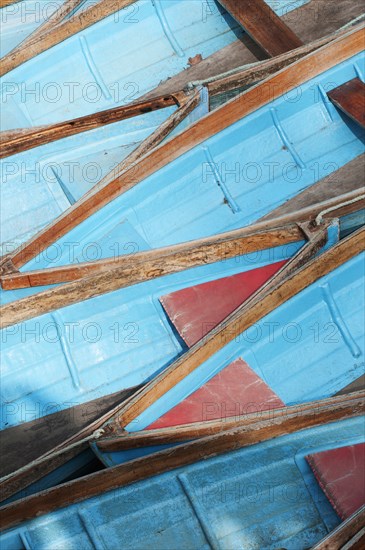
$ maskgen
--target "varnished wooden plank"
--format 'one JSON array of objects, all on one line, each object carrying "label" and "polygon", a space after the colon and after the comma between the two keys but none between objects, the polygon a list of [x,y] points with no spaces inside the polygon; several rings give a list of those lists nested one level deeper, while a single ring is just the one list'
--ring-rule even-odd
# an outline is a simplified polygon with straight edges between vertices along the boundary
[{"label": "varnished wooden plank", "polygon": [[216,236],[193,241],[160,249],[134,254],[132,259],[127,255],[90,262],[85,262],[67,266],[10,274],[0,277],[2,288],[6,290],[37,286],[41,286],[72,281],[106,272],[123,269],[128,278],[124,280],[123,284],[132,284],[146,280],[153,277],[161,276],[201,265],[205,265],[233,257],[244,253],[248,253],[286,244],[303,239],[303,234],[296,224],[289,225],[261,231],[255,231],[255,227],[236,230]]},{"label": "varnished wooden plank", "polygon": [[364,548],[363,543],[365,540],[365,506],[362,506],[358,511],[345,521],[342,523],[333,531],[321,541],[312,548],[312,550],[352,550]]},{"label": "varnished wooden plank", "polygon": [[71,36],[85,29],[119,10],[125,8],[136,0],[100,0],[93,4],[82,12],[59,24],[38,36],[28,41],[26,48],[16,48],[5,56],[0,62],[0,76],[4,75],[23,63],[65,40]]},{"label": "varnished wooden plank", "polygon": [[[133,256],[133,263],[127,255],[114,260],[89,263],[92,272],[96,265],[98,272],[60,287],[43,291],[35,295],[0,307],[1,326],[23,321],[37,316],[90,298],[157,277],[181,271],[185,269],[218,261],[263,248],[303,239],[304,235],[292,222],[304,222],[308,224],[319,212],[327,210],[329,217],[358,210],[361,206],[365,208],[365,197],[356,193],[347,194],[281,218],[211,237],[156,250],[142,252]],[[5,288],[18,288],[29,284],[54,282],[53,275],[63,273],[73,275],[77,273],[77,268],[73,273],[73,268],[65,267],[63,271],[44,270],[39,272],[11,272],[5,269],[5,273],[0,279]],[[2,269],[6,268],[9,261],[5,258]],[[348,200],[344,207],[341,201]]]},{"label": "varnished wooden plank", "polygon": [[0,0],[0,7],[2,8],[10,5],[13,4],[22,2],[24,0]]},{"label": "varnished wooden plank", "polygon": [[299,37],[293,32],[269,6],[264,0],[217,0],[249,34],[269,56],[273,57],[284,53],[299,47],[304,44]]},{"label": "varnished wooden plank", "polygon": [[[291,225],[286,228],[281,228],[276,232],[265,232],[258,234],[253,239],[249,228],[230,232],[227,239],[225,235],[204,239],[190,243],[168,247],[159,251],[147,251],[134,255],[132,264],[128,256],[117,259],[121,267],[107,270],[53,289],[46,290],[40,293],[5,305],[0,308],[0,325],[2,329],[14,324],[74,303],[128,286],[196,266],[223,260],[246,252],[269,247],[274,243],[279,244],[301,240],[305,238],[303,232],[296,226]],[[15,276],[10,276],[15,283]],[[236,239],[237,234],[242,237]]]},{"label": "varnished wooden plank", "polygon": [[327,94],[331,101],[343,112],[351,118],[363,128],[365,128],[365,85],[359,78],[355,78],[334,89]]},{"label": "varnished wooden plank", "polygon": [[251,445],[286,434],[331,422],[364,414],[364,399],[355,397],[351,400],[346,399],[341,403],[337,403],[332,406],[317,406],[314,413],[312,409],[299,415],[295,413],[279,418],[257,422],[250,426],[239,427],[172,448],[101,471],[23,499],[0,508],[0,528],[4,530],[43,514],[47,514],[59,508],[67,506],[161,473],[236,449]]},{"label": "varnished wooden plank", "polygon": [[58,218],[55,222],[48,226],[9,256],[16,268],[20,267],[84,220],[109,202],[170,162],[204,141],[232,124],[239,119],[267,104],[311,78],[361,51],[363,46],[364,31],[363,26],[360,30],[352,31],[303,58],[234,99],[188,128],[170,141],[162,145],[140,159],[137,167],[127,169],[106,185],[98,186],[83,199],[79,201]]},{"label": "varnished wooden plank", "polygon": [[[224,321],[210,332],[205,338],[193,346],[183,355],[157,376],[135,395],[121,412],[117,421],[123,427],[127,426],[153,403],[227,344],[269,313],[316,281],[334,270],[365,249],[365,228],[361,228],[350,236],[319,256],[293,272],[291,267],[295,264],[296,256],[291,260],[259,292],[241,306]],[[283,279],[283,272],[291,271],[291,274]]]},{"label": "varnished wooden plank", "polygon": [[1,144],[0,158],[4,158],[14,154],[34,148],[44,144],[53,142],[57,140],[88,131],[123,120],[174,105],[179,105],[177,97],[182,104],[186,102],[189,97],[180,92],[177,96],[170,95],[160,96],[150,100],[140,101],[123,106],[117,107],[67,121],[55,124],[16,130],[5,131],[0,134]]},{"label": "varnished wooden plank", "polygon": [[231,74],[219,75],[216,77],[210,78],[205,82],[203,81],[208,88],[211,97],[242,88],[257,82],[266,78],[290,64],[296,61],[328,43],[341,35],[346,33],[345,29],[342,33],[336,32],[331,34],[310,43],[276,56],[271,59],[261,61],[257,63],[253,63],[243,68],[231,72]]},{"label": "varnished wooden plank", "polygon": [[[343,396],[338,396],[286,407],[260,411],[243,415],[239,417],[227,417],[217,420],[198,422],[182,425],[155,429],[143,430],[136,432],[131,432],[121,431],[120,435],[116,427],[115,432],[108,434],[97,441],[98,448],[104,452],[116,452],[129,449],[146,447],[164,444],[174,444],[194,440],[203,437],[209,436],[230,430],[236,427],[251,426],[257,423],[269,420],[273,420],[294,414],[299,415],[312,411],[313,414],[319,406],[335,406],[336,404],[343,403]],[[359,398],[365,399],[365,391],[362,390],[345,397],[351,401],[355,395]]]}]

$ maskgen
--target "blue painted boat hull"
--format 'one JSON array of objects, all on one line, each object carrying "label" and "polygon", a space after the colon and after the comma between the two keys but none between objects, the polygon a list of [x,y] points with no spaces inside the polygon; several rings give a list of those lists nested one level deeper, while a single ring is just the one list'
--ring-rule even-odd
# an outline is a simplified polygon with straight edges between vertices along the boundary
[{"label": "blue painted boat hull", "polygon": [[310,429],[202,461],[98,496],[28,522],[17,528],[3,533],[0,539],[3,550],[27,547],[40,549],[60,548],[143,548],[190,549],[213,548],[274,549],[303,550],[312,546],[341,522],[321,490],[305,459],[308,454],[358,443],[364,441],[364,418],[360,417]]}]

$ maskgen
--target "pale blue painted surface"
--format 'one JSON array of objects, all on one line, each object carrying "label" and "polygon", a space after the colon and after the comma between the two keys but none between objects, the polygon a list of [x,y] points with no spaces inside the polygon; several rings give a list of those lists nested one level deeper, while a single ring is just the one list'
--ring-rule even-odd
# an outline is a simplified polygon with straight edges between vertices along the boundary
[{"label": "pale blue painted surface", "polygon": [[360,417],[310,429],[202,461],[101,495],[28,522],[17,528],[2,534],[0,540],[2,550],[73,548],[91,549],[95,548],[152,549],[235,549],[252,550],[285,548],[289,550],[303,550],[312,546],[341,521],[329,508],[324,496],[314,477],[304,463],[304,456],[318,451],[364,442],[364,418]]},{"label": "pale blue painted surface", "polygon": [[[110,393],[142,383],[154,375],[182,352],[183,347],[171,326],[159,301],[161,296],[178,289],[269,264],[292,256],[302,243],[293,244],[224,261],[149,281],[80,303],[2,331],[2,428],[29,421]],[[2,294],[13,300],[19,293],[10,291]]]},{"label": "pale blue painted surface", "polygon": [[312,285],[265,317],[217,353],[151,406],[126,428],[130,431],[137,431],[146,427],[192,393],[213,376],[237,358],[242,357],[249,365],[287,405],[323,398],[333,395],[365,372],[364,356],[365,352],[365,323],[363,314],[365,303],[363,288],[365,272],[365,254],[362,253],[336,270]]},{"label": "pale blue painted surface", "polygon": [[[357,56],[304,85],[289,98],[280,98],[213,137],[140,183],[84,222],[23,268],[34,269],[130,253],[213,234],[247,225],[364,151],[363,137],[353,123],[340,116],[332,105],[324,104],[317,85],[334,87],[352,78],[364,64],[363,56]],[[183,351],[158,302],[160,296],[173,290],[257,266],[252,255],[252,262],[231,260],[215,266],[207,266],[125,289],[59,310],[56,314],[43,316],[4,331],[2,348],[3,378],[4,428],[146,381]],[[233,211],[207,160],[204,148],[208,146],[211,156],[221,172],[226,189],[240,209]],[[278,250],[275,257],[270,252],[255,257],[260,265],[292,255],[296,249],[292,245]],[[1,292],[4,303],[36,292],[32,290]],[[242,175],[242,170],[261,170],[259,179]],[[55,319],[66,335],[62,345],[55,330]],[[295,154],[285,146],[280,136],[284,131]],[[300,158],[307,168],[298,170],[294,156]],[[239,175],[230,171],[239,163]]]},{"label": "pale blue painted surface", "polygon": [[[87,114],[119,104],[128,103],[155,87],[161,82],[187,68],[189,58],[201,53],[204,59],[244,34],[238,24],[211,0],[160,0],[156,2],[149,0],[139,0],[133,4],[95,24],[8,73],[1,80],[4,91],[2,109],[2,123],[3,129],[36,125],[63,120]],[[308,0],[269,1],[279,14],[295,9]],[[10,36],[4,46],[4,53],[19,39]],[[3,13],[8,14],[10,10],[5,8]],[[24,34],[30,33],[28,27]]]},{"label": "pale blue painted surface", "polygon": [[[177,106],[171,106],[53,142],[0,160],[1,185],[0,190],[0,250],[2,255],[8,253],[30,238],[64,211],[94,186],[128,156],[170,116],[176,111]],[[201,90],[201,103],[176,127],[175,132],[180,131],[206,114],[208,107],[205,90]],[[16,209],[14,199],[16,195]]]}]

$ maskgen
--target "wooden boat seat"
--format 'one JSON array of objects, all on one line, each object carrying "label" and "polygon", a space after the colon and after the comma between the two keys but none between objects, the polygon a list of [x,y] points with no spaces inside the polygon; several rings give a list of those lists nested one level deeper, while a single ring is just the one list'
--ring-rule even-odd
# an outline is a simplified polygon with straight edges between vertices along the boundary
[{"label": "wooden boat seat", "polygon": [[332,103],[343,112],[363,128],[365,128],[365,85],[359,78],[355,78],[339,86],[331,91],[327,94]]},{"label": "wooden boat seat", "polygon": [[365,451],[365,443],[333,449],[309,455],[307,459],[322,489],[333,506],[339,516],[344,520],[348,518],[360,508],[365,502],[365,482],[364,473]]}]

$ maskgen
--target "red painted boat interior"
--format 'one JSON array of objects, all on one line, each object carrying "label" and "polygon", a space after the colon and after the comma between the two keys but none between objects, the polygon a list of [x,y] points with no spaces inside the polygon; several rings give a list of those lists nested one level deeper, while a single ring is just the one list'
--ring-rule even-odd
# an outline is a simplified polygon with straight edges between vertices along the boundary
[{"label": "red painted boat interior", "polygon": [[246,272],[184,289],[167,295],[161,298],[161,302],[168,316],[182,338],[189,347],[195,344],[236,309],[285,265],[286,260]]},{"label": "red painted boat interior", "polygon": [[358,444],[345,447],[337,448],[307,456],[307,460],[311,467],[322,489],[341,519],[345,520],[358,510],[361,506],[365,504],[365,477],[364,473],[365,455],[365,444]]},{"label": "red painted boat interior", "polygon": [[190,423],[221,419],[255,412],[282,407],[284,403],[256,373],[240,358],[230,364],[212,378],[204,385],[149,426],[149,429],[154,429]]}]

